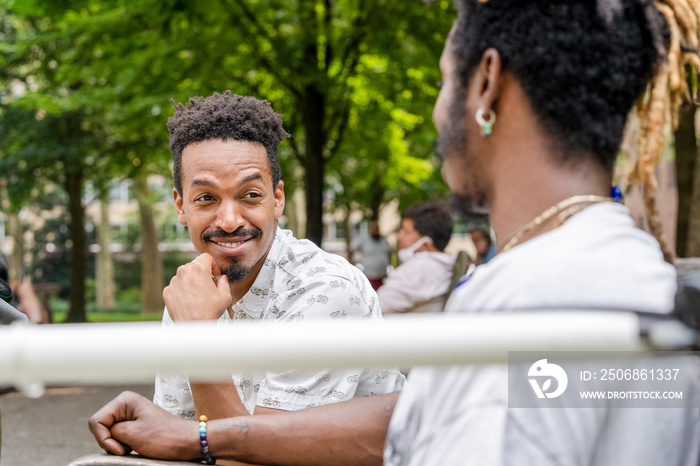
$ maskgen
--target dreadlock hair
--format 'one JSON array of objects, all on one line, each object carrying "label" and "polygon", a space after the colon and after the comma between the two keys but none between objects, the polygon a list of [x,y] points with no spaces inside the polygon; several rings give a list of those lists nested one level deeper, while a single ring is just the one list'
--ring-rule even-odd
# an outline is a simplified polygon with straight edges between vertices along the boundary
[{"label": "dreadlock hair", "polygon": [[525,91],[542,127],[560,145],[563,163],[593,156],[610,172],[617,157],[628,115],[636,102],[642,124],[640,151],[637,172],[642,174],[647,210],[652,232],[659,242],[667,260],[673,260],[660,228],[653,195],[655,185],[654,170],[671,129],[664,121],[676,123],[680,99],[689,97],[683,67],[689,63],[697,69],[700,64],[696,50],[700,8],[697,0],[456,0],[459,13],[450,41],[458,80],[464,88],[486,49],[493,47],[498,50],[504,68],[516,78]]},{"label": "dreadlock hair", "polygon": [[681,104],[692,100],[687,71],[696,75],[700,69],[700,57],[698,53],[700,18],[700,0],[654,0],[654,6],[662,14],[669,32],[664,44],[665,61],[661,64],[655,76],[647,84],[646,91],[638,101],[637,110],[640,121],[640,130],[637,143],[639,152],[635,167],[630,176],[630,182],[641,183],[646,216],[652,233],[660,243],[665,259],[672,264],[675,260],[673,252],[670,250],[662,228],[656,203],[656,183],[655,168],[661,160],[671,132],[678,127]]},{"label": "dreadlock hair", "polygon": [[413,221],[415,230],[422,236],[426,236],[431,239],[436,249],[443,251],[449,242],[453,231],[454,223],[444,204],[436,201],[425,201],[408,206],[401,214],[401,219],[410,219]]},{"label": "dreadlock hair", "polygon": [[281,176],[278,154],[279,142],[290,135],[283,129],[282,116],[273,110],[269,102],[251,97],[235,95],[228,90],[221,94],[215,92],[207,98],[197,97],[190,98],[186,106],[171,99],[175,114],[168,119],[168,128],[170,135],[170,148],[173,158],[173,171],[175,187],[182,196],[182,151],[190,144],[212,139],[249,141],[261,143],[266,150],[274,190],[277,186]]}]

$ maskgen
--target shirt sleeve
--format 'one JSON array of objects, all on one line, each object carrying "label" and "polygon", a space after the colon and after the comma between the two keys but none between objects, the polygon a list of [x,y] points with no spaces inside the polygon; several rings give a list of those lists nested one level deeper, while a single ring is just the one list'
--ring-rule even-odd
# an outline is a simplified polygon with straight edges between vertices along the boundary
[{"label": "shirt sleeve", "polygon": [[[157,374],[155,380],[154,394],[153,403],[171,413],[183,419],[194,420],[196,416],[193,399],[191,393],[188,377],[183,374]],[[175,325],[168,312],[167,308],[164,308],[162,323],[164,327]]]},{"label": "shirt sleeve", "polygon": [[[284,410],[296,410],[350,399],[363,394],[358,391],[358,386],[368,372],[358,368],[346,370],[301,371],[267,372],[260,385],[256,401],[257,406],[268,407]],[[291,289],[279,297],[277,305],[279,311],[277,321],[284,322],[301,322],[315,320],[326,320],[340,323],[348,319],[371,318],[374,310],[375,316],[379,313],[376,299],[367,301],[367,295],[353,281],[343,277],[327,275],[315,279],[299,287]],[[376,387],[377,393],[387,393],[395,390],[396,377],[388,377]]]}]

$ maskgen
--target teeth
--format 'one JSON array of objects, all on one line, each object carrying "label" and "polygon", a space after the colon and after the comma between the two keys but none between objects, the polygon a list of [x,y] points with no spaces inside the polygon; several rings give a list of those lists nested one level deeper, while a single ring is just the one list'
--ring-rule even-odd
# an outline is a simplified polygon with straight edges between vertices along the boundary
[{"label": "teeth", "polygon": [[240,241],[242,242],[232,243],[225,243],[221,242],[217,243],[225,247],[233,248],[238,246],[244,243],[246,241]]}]

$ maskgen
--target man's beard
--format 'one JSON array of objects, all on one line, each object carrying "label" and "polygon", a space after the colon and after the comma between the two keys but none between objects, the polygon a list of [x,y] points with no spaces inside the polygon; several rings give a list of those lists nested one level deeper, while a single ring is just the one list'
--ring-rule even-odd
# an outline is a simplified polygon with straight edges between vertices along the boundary
[{"label": "man's beard", "polygon": [[235,283],[240,283],[248,276],[252,269],[252,266],[248,267],[238,263],[238,258],[232,258],[234,263],[225,268],[222,268],[222,274],[226,275],[230,284]]},{"label": "man's beard", "polygon": [[454,159],[454,163],[458,163],[464,166],[463,171],[468,174],[468,180],[462,180],[461,185],[465,188],[462,192],[452,191],[447,202],[447,209],[466,220],[482,220],[488,215],[488,205],[485,193],[479,184],[474,163],[475,157],[469,153],[468,143],[469,137],[468,125],[465,112],[461,104],[465,99],[458,95],[449,109],[450,114],[449,123],[443,128],[438,138],[437,153],[444,162],[447,158]]},{"label": "man's beard", "polygon": [[[215,238],[220,239],[234,239],[238,237],[250,237],[249,240],[254,240],[262,237],[262,230],[257,228],[247,229],[240,227],[232,233],[227,233],[226,231],[219,229],[215,231],[205,231],[202,235],[203,241],[210,241]],[[230,257],[232,264],[225,267],[220,267],[223,274],[227,276],[229,283],[238,283],[244,280],[252,270],[253,266],[246,266],[240,263],[240,257]]]},{"label": "man's beard", "polygon": [[488,210],[485,206],[486,202],[484,198],[476,198],[473,196],[465,196],[455,193],[450,193],[446,206],[449,212],[461,218],[466,224],[484,224],[488,223]]}]

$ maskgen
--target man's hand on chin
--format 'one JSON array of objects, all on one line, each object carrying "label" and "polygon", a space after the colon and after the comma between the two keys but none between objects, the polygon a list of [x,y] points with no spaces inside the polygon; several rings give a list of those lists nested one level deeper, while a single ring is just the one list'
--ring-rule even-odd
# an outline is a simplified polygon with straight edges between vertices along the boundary
[{"label": "man's hand on chin", "polygon": [[[211,255],[203,253],[194,261],[179,267],[175,276],[171,279],[170,284],[163,290],[163,297],[170,317],[175,321],[217,320],[231,304],[232,300],[227,275],[221,275],[221,271],[214,261]],[[219,277],[215,282],[214,277]]]}]

